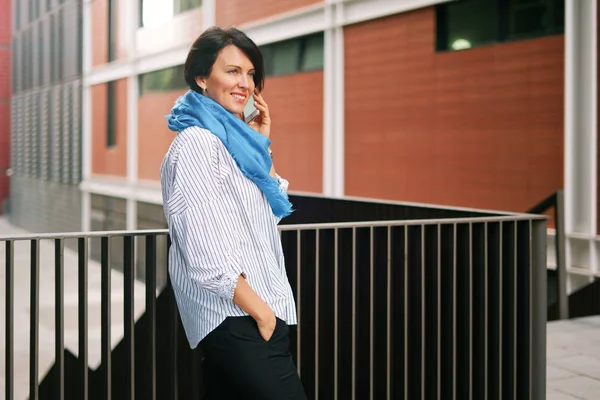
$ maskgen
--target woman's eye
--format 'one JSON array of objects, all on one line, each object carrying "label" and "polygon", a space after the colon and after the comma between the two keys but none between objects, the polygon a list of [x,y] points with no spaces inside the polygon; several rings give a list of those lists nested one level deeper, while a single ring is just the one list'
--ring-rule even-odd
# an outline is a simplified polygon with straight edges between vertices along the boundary
[{"label": "woman's eye", "polygon": [[256,75],[254,74],[256,73],[253,72],[249,73],[250,78],[251,77],[254,77]]},{"label": "woman's eye", "polygon": [[237,70],[232,70],[228,71],[228,73],[233,74],[237,73]]}]

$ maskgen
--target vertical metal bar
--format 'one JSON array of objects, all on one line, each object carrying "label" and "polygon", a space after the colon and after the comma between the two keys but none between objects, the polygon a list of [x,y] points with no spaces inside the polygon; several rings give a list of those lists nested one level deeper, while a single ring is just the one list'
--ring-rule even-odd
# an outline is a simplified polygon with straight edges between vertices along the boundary
[{"label": "vertical metal bar", "polygon": [[352,396],[352,400],[356,400],[356,320],[357,316],[356,309],[356,227],[353,227],[352,230],[352,336]]},{"label": "vertical metal bar", "polygon": [[64,240],[59,238],[55,240],[55,354],[55,367],[57,382],[56,391],[57,399],[64,400],[64,311]]},{"label": "vertical metal bar", "polygon": [[391,328],[391,303],[392,281],[391,270],[392,255],[391,250],[391,226],[387,226],[387,277],[386,300],[386,353],[386,399],[391,400]]},{"label": "vertical metal bar", "polygon": [[421,243],[420,241],[421,249],[421,396],[425,398],[425,388],[426,366],[427,361],[425,349],[426,339],[426,331],[425,333],[426,323],[425,319],[426,313],[426,300],[425,296],[426,286],[425,248],[425,234],[426,226],[421,224]]},{"label": "vertical metal bar", "polygon": [[315,241],[315,396],[315,400],[319,400],[319,296],[319,275],[320,271],[319,258],[319,236],[320,230],[316,228]]},{"label": "vertical metal bar", "polygon": [[112,348],[111,339],[111,279],[110,256],[110,237],[102,237],[101,240],[101,360],[101,374],[104,385],[104,398],[110,400],[112,395],[112,384],[111,380],[112,376],[111,353]]},{"label": "vertical metal bar", "polygon": [[146,312],[149,322],[148,337],[149,351],[149,369],[147,378],[150,386],[150,400],[156,400],[156,236],[147,234],[146,239]]},{"label": "vertical metal bar", "polygon": [[338,233],[338,228],[334,228],[334,233],[334,300],[334,399],[337,400],[338,398],[338,356],[339,358],[338,349],[338,324],[339,320],[338,309],[338,297],[339,293],[338,288],[339,283],[338,278],[338,242],[339,238]]},{"label": "vertical metal bar", "polygon": [[534,259],[533,250],[534,252],[533,243],[533,227],[532,220],[528,220],[528,231],[529,233],[528,238],[529,252],[528,250],[529,258],[528,262],[529,286],[527,289],[529,310],[528,317],[528,338],[529,343],[528,347],[529,351],[528,358],[529,356],[529,369],[528,373],[529,377],[529,399],[534,398],[533,387],[534,378],[533,365],[533,350],[534,348],[532,332],[533,334],[533,322],[534,318],[533,299]]},{"label": "vertical metal bar", "polygon": [[547,266],[546,239],[546,220],[533,221],[534,226],[532,231],[533,245],[532,258],[533,256],[532,267],[533,274],[531,281],[533,293],[531,319],[532,317],[532,339],[532,369],[534,374],[534,378],[532,382],[532,399],[546,399],[546,370],[547,306],[547,274],[546,270]]},{"label": "vertical metal bar", "polygon": [[134,251],[134,236],[128,235],[124,237],[124,257],[123,261],[124,277],[124,342],[126,350],[125,362],[126,364],[126,373],[128,384],[126,399],[135,400],[135,349],[134,328],[135,324],[134,319]]},{"label": "vertical metal bar", "polygon": [[469,340],[469,386],[469,400],[473,400],[473,361],[474,353],[473,338],[474,334],[473,325],[473,227],[472,223],[469,223],[469,284]]},{"label": "vertical metal bar", "polygon": [[517,369],[518,361],[517,363],[518,334],[517,330],[518,326],[517,319],[518,284],[517,286],[518,278],[518,273],[517,269],[518,263],[518,243],[517,236],[518,238],[517,221],[514,222],[513,235],[513,273],[512,273],[514,280],[512,283],[513,287],[513,297],[512,301],[513,313],[513,352],[512,368],[513,380],[513,392],[511,397],[516,400],[517,394]]},{"label": "vertical metal bar", "polygon": [[177,368],[178,358],[178,342],[177,338],[179,321],[178,316],[178,312],[177,305],[169,272],[169,256],[171,244],[171,240],[169,235],[167,235],[167,286],[169,293],[169,309],[170,323],[171,327],[169,337],[169,350],[170,354],[169,359],[169,366],[170,374],[169,381],[171,398],[175,399],[179,399],[178,384],[178,372]]},{"label": "vertical metal bar", "polygon": [[488,383],[489,379],[488,375],[489,371],[489,345],[488,341],[489,335],[489,314],[488,309],[489,311],[488,272],[489,266],[488,261],[489,257],[488,240],[488,222],[485,222],[484,227],[484,272],[483,270],[484,277],[483,281],[484,286],[483,290],[484,294],[484,366],[485,370],[484,375],[484,390],[485,398],[488,398]]},{"label": "vertical metal bar", "polygon": [[441,378],[441,353],[442,355],[441,338],[442,315],[441,306],[441,258],[441,237],[442,233],[441,228],[441,224],[437,224],[437,229],[437,296],[437,332],[436,336],[437,346],[437,366],[436,370],[437,382],[437,399],[441,400],[441,387],[442,383]]},{"label": "vertical metal bar", "polygon": [[457,225],[456,222],[453,226],[453,242],[452,281],[453,304],[452,333],[452,339],[453,347],[452,354],[454,355],[453,364],[453,386],[452,384],[453,389],[452,398],[456,400],[457,384],[457,337],[456,324],[457,314],[456,310],[457,306]]},{"label": "vertical metal bar", "polygon": [[408,373],[409,369],[408,356],[408,335],[409,327],[408,320],[409,322],[408,297],[408,225],[404,225],[404,230],[404,298],[404,395],[403,399],[409,399],[408,392]]},{"label": "vertical metal bar", "polygon": [[499,347],[501,350],[499,351],[498,380],[499,399],[503,399],[503,370],[502,372],[503,364],[503,290],[503,268],[504,270],[503,261],[503,224],[501,221],[499,224],[499,261],[498,265],[500,269],[498,276],[499,280],[498,284],[499,302],[498,318],[499,322],[498,327],[498,333]]},{"label": "vertical metal bar", "polygon": [[558,285],[557,284],[558,297],[559,319],[565,319],[569,318],[569,306],[567,292],[566,249],[565,221],[564,200],[564,192],[561,190],[556,193],[555,215],[556,233],[555,239]]},{"label": "vertical metal bar", "polygon": [[297,313],[298,317],[297,326],[297,368],[299,376],[301,377],[301,312],[301,270],[302,272],[301,264],[302,260],[301,255],[301,237],[302,231],[298,229],[297,234],[297,290],[296,294],[297,298]]},{"label": "vertical metal bar", "polygon": [[88,388],[89,384],[88,375],[88,295],[87,291],[88,279],[87,267],[88,263],[88,240],[85,236],[78,239],[78,329],[79,333],[78,346],[78,353],[80,364],[80,380],[81,384],[79,393],[77,397],[83,400],[88,400]]},{"label": "vertical metal bar", "polygon": [[14,354],[14,315],[13,311],[14,297],[14,242],[10,240],[5,242],[5,269],[6,267],[5,278],[6,291],[5,314],[6,317],[5,324],[5,396],[6,400],[13,400],[14,394],[14,370],[13,366]]},{"label": "vertical metal bar", "polygon": [[39,348],[39,240],[34,238],[31,242],[30,253],[31,279],[30,302],[30,390],[30,400],[38,400],[39,396],[38,376]]},{"label": "vertical metal bar", "polygon": [[369,272],[369,324],[369,386],[370,400],[373,400],[374,394],[374,375],[373,371],[374,367],[374,227],[371,225],[369,232],[370,259]]}]

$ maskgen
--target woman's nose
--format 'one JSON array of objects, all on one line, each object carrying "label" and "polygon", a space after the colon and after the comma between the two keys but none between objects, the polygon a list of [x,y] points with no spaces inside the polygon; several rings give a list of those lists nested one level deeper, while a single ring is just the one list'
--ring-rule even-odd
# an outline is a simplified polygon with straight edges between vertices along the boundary
[{"label": "woman's nose", "polygon": [[242,75],[240,80],[238,84],[241,88],[248,88],[249,86],[249,78],[246,76]]}]

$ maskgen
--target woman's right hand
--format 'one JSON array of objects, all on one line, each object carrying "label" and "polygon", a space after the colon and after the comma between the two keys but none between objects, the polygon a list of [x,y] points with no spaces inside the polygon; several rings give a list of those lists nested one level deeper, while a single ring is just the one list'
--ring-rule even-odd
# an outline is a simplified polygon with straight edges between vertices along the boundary
[{"label": "woman's right hand", "polygon": [[243,275],[240,275],[234,292],[233,302],[255,319],[258,326],[259,332],[262,337],[265,341],[269,341],[276,327],[276,318],[273,311],[254,291],[247,282]]},{"label": "woman's right hand", "polygon": [[267,342],[270,340],[273,334],[276,327],[276,319],[275,315],[271,309],[265,317],[256,320],[258,326],[259,332],[262,338]]}]

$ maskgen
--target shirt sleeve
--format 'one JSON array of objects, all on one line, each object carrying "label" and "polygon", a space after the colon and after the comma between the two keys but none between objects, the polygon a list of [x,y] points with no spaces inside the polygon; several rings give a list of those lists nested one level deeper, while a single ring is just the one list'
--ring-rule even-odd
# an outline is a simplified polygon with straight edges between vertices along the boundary
[{"label": "shirt sleeve", "polygon": [[226,299],[233,299],[235,289],[240,275],[246,277],[240,261],[243,247],[239,230],[242,209],[234,196],[227,196],[223,187],[223,181],[231,172],[220,158],[215,137],[198,135],[195,139],[181,148],[177,157],[174,181],[175,190],[180,192],[186,204],[183,212],[173,218],[173,239],[180,250],[190,279],[204,289]]}]

